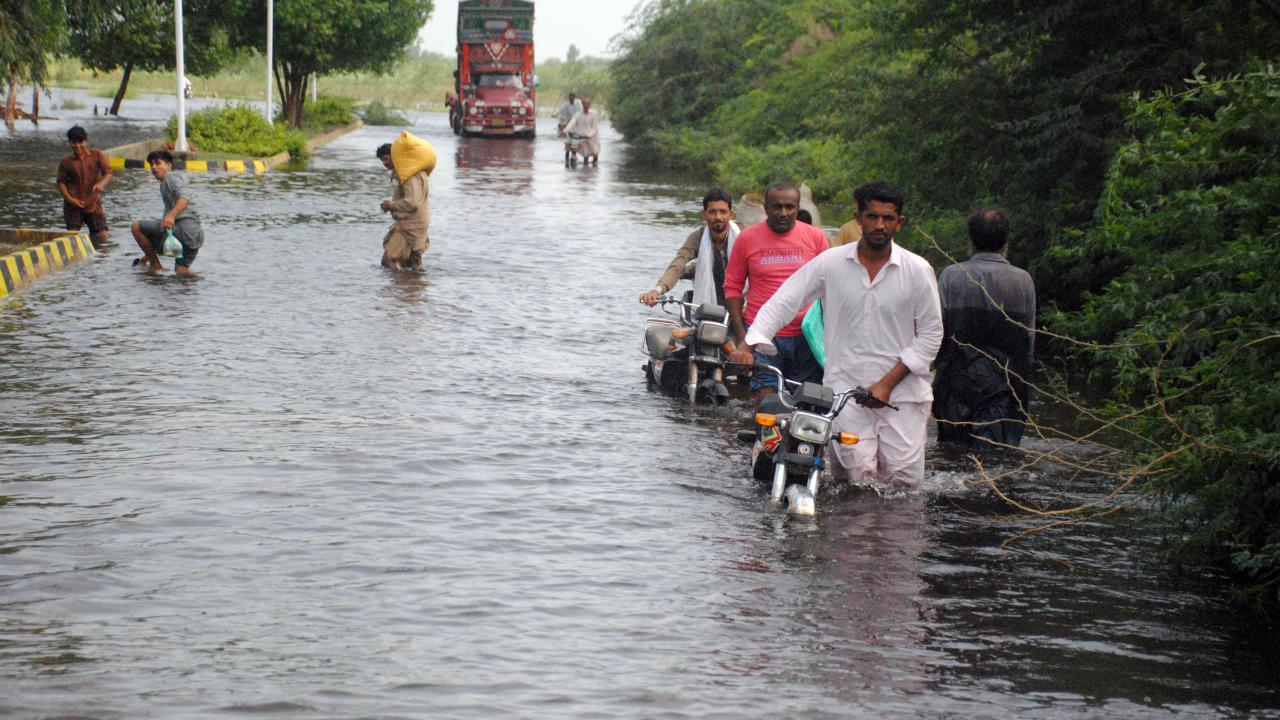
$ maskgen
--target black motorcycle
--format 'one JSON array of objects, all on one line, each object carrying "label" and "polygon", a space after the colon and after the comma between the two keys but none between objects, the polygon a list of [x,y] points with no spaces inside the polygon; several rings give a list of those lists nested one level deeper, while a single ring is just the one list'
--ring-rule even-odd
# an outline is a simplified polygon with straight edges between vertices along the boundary
[{"label": "black motorcycle", "polygon": [[762,482],[771,481],[771,499],[776,502],[786,498],[788,513],[811,516],[816,512],[815,502],[828,442],[835,441],[849,446],[860,441],[856,434],[844,432],[833,433],[834,419],[850,400],[868,407],[897,407],[881,402],[860,386],[837,393],[823,385],[809,382],[801,383],[785,379],[780,369],[765,363],[756,363],[755,372],[772,372],[779,379],[779,392],[764,397],[755,414],[755,430],[743,430],[738,433],[739,440],[753,443],[751,462],[753,477]]},{"label": "black motorcycle", "polygon": [[724,368],[729,356],[724,345],[728,339],[728,313],[724,307],[713,303],[697,304],[663,296],[656,303],[670,318],[648,317],[645,328],[645,348],[648,354],[645,370],[647,385],[651,388],[656,385],[671,393],[687,397],[692,404],[702,401],[720,404],[727,402],[730,396],[724,381]]}]

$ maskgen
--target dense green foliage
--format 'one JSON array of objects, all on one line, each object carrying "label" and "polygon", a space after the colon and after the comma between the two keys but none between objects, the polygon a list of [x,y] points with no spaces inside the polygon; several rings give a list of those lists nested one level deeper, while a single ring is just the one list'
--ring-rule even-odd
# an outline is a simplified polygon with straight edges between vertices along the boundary
[{"label": "dense green foliage", "polygon": [[1188,91],[1160,93],[1139,103],[1130,120],[1138,139],[1120,149],[1109,171],[1097,222],[1076,245],[1056,249],[1059,261],[1096,269],[1106,286],[1087,297],[1081,312],[1054,318],[1056,327],[1103,343],[1086,350],[1094,358],[1097,376],[1116,388],[1117,398],[1141,407],[1139,433],[1150,442],[1145,452],[1153,487],[1168,496],[1174,516],[1184,521],[1187,529],[1178,546],[1217,557],[1253,580],[1253,591],[1280,604],[1280,272],[1280,90],[1280,72],[1268,68],[1214,82],[1198,76]]},{"label": "dense green foliage", "polygon": [[[391,70],[402,58],[405,50],[414,40],[435,6],[432,0],[274,0],[274,74],[285,118],[295,127],[302,124],[302,111],[312,73],[369,71],[381,73]],[[223,0],[222,15],[235,24],[231,33],[233,45],[265,51],[266,0]]]},{"label": "dense green foliage", "polygon": [[[187,117],[187,138],[202,152],[228,153],[241,154],[256,157],[268,157],[286,151],[296,158],[306,157],[306,140],[301,131],[289,128],[281,124],[268,124],[258,109],[245,105],[228,105],[218,108],[207,108],[191,114]],[[167,136],[172,141],[177,135],[177,118],[172,116],[167,125]]]}]

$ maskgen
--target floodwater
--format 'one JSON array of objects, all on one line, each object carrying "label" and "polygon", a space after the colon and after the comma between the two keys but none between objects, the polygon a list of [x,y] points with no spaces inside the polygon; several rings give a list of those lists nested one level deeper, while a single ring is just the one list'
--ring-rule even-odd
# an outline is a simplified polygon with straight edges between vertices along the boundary
[{"label": "floodwater", "polygon": [[[1001,542],[1032,526],[977,488],[962,457],[932,452],[926,493],[896,500],[853,494],[824,498],[813,521],[786,520],[747,474],[747,450],[733,439],[745,408],[697,409],[646,390],[640,368],[644,307],[637,303],[693,226],[702,186],[627,165],[622,140],[606,135],[600,168],[564,169],[559,144],[545,126],[537,142],[456,140],[440,115],[422,114],[414,131],[434,143],[440,160],[431,182],[431,246],[422,275],[391,275],[377,265],[386,218],[376,207],[388,184],[373,150],[398,130],[367,127],[322,149],[304,169],[256,176],[190,173],[207,238],[191,280],[132,272],[128,219],[161,214],[157,184],[145,171],[119,171],[106,196],[114,243],[92,261],[44,279],[0,305],[0,716],[18,718],[549,718],[842,717],[1211,718],[1280,717],[1278,630],[1230,608],[1222,577],[1158,559],[1163,530],[1127,513]],[[0,138],[0,224],[57,224],[53,169],[67,125],[82,121],[98,147],[154,135],[169,106],[146,98],[125,104],[135,120],[95,119],[87,109],[58,110],[56,98],[45,107],[62,118]],[[1014,481],[1022,495],[1071,503],[1098,498],[1105,483],[1046,467]]]}]

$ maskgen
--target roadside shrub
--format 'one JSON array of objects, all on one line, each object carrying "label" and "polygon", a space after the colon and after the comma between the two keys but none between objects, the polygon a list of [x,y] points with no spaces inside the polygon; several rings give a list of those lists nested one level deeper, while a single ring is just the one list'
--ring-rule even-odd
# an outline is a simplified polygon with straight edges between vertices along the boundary
[{"label": "roadside shrub", "polygon": [[303,105],[302,118],[302,127],[309,132],[321,132],[338,127],[343,127],[356,121],[356,115],[353,100],[343,97],[324,96],[319,98],[314,102],[308,102]]},{"label": "roadside shrub", "polygon": [[[215,108],[207,108],[191,114],[187,117],[187,137],[200,151],[248,155],[254,157],[266,157],[287,151],[294,158],[306,157],[306,139],[300,131],[288,129],[281,124],[273,125],[267,123],[258,110],[242,103]],[[169,119],[166,129],[168,140],[175,141],[177,133],[177,119],[175,115]]]},{"label": "roadside shrub", "polygon": [[1120,411],[1136,419],[1138,434],[1149,442],[1135,475],[1166,500],[1169,512],[1184,531],[1172,539],[1174,549],[1216,560],[1243,578],[1245,594],[1274,608],[1280,606],[1280,330],[1280,230],[1280,134],[1280,72],[1270,67],[1213,82],[1197,75],[1184,92],[1163,92],[1137,103],[1129,122],[1138,139],[1118,151],[1102,196],[1098,221],[1075,246],[1056,248],[1060,261],[1107,269],[1101,290],[1088,296],[1081,311],[1046,315],[1054,330],[1098,342],[1086,350],[1097,380],[1133,406]]},{"label": "roadside shrub", "polygon": [[359,111],[362,120],[366,125],[381,126],[398,126],[413,125],[411,121],[397,110],[385,104],[379,100],[373,100]]}]

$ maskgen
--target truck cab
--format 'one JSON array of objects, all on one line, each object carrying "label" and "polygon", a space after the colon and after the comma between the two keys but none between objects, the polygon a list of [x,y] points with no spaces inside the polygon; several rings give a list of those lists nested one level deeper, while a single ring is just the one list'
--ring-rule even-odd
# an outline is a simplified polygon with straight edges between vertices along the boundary
[{"label": "truck cab", "polygon": [[456,86],[456,99],[450,102],[450,122],[455,133],[470,136],[512,136],[532,139],[536,134],[535,95],[533,63],[534,49],[532,36],[533,2],[517,0],[462,0],[459,4]]}]

